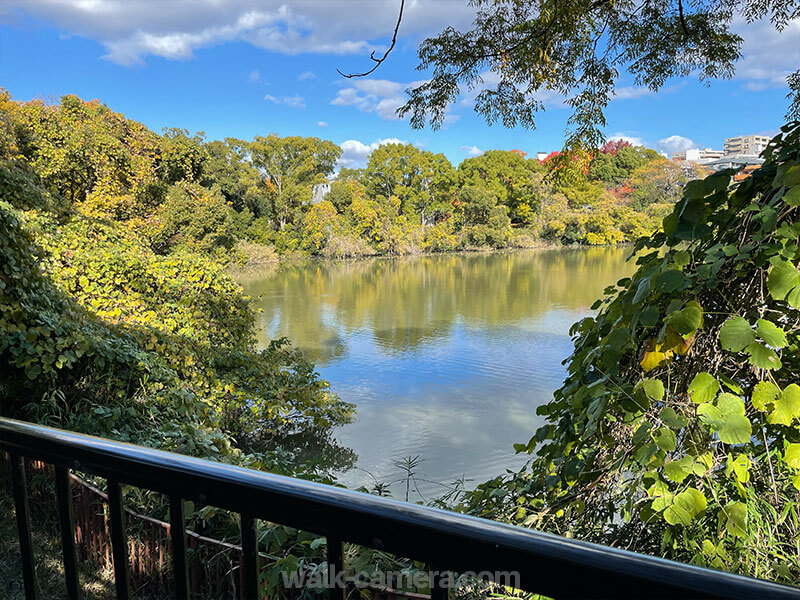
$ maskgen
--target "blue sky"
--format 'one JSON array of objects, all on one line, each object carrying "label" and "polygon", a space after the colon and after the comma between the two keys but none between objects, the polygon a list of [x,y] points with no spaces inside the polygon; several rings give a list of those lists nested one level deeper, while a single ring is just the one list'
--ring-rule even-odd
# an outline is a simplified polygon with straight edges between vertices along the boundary
[{"label": "blue sky", "polygon": [[[210,140],[230,136],[247,139],[272,132],[282,135],[315,135],[343,144],[345,165],[361,165],[370,148],[387,139],[406,141],[435,152],[443,152],[455,163],[483,150],[518,148],[530,153],[560,149],[569,112],[556,98],[549,100],[535,130],[489,127],[472,109],[469,96],[459,99],[442,130],[415,130],[394,115],[408,84],[426,77],[415,70],[418,41],[450,24],[463,28],[471,23],[472,13],[465,0],[409,0],[397,49],[369,79],[345,80],[335,72],[368,69],[370,50],[385,47],[393,28],[398,3],[393,0],[323,0],[286,3],[249,0],[128,0],[4,0],[0,12],[0,82],[16,99],[55,98],[72,92],[85,99],[98,98],[112,108],[158,131],[166,125],[204,131]],[[607,137],[624,136],[658,149],[673,151],[695,146],[721,148],[723,139],[733,135],[774,132],[781,124],[786,107],[784,75],[800,66],[800,23],[793,23],[779,36],[766,23],[738,29],[746,39],[735,79],[703,85],[693,79],[671,81],[658,95],[633,87],[623,78],[618,84],[620,94],[607,109]]]}]

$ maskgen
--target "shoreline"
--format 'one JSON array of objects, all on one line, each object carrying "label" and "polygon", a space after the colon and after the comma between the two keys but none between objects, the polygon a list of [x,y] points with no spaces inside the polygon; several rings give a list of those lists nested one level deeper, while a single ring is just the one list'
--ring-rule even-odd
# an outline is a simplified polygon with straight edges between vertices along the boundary
[{"label": "shoreline", "polygon": [[344,263],[380,259],[389,259],[393,260],[442,256],[464,256],[484,254],[493,254],[534,251],[573,250],[584,250],[596,248],[623,248],[632,246],[632,243],[593,245],[570,244],[568,245],[544,242],[543,243],[525,247],[492,248],[488,247],[436,252],[418,252],[402,254],[377,254],[338,258],[315,255],[301,255],[297,254],[277,255],[274,259],[263,261],[248,262],[243,265],[233,262],[226,267],[226,273],[235,278],[249,275],[263,269],[285,265],[298,265],[316,263]]}]

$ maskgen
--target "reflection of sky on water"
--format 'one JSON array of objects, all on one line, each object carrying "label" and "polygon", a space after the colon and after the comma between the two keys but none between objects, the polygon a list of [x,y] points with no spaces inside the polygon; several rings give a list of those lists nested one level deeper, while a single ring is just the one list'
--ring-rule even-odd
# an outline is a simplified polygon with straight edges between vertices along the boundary
[{"label": "reflection of sky on water", "polygon": [[[399,476],[393,461],[400,457],[420,455],[424,460],[418,471],[419,476],[430,481],[448,483],[464,475],[477,482],[522,465],[525,459],[514,454],[511,444],[527,440],[541,423],[534,409],[551,394],[563,378],[562,360],[570,353],[571,342],[566,332],[580,314],[573,311],[552,311],[519,327],[474,328],[457,325],[449,337],[433,340],[399,357],[394,351],[388,357],[366,332],[347,337],[348,358],[321,368],[321,376],[335,383],[337,393],[358,405],[358,421],[339,430],[336,435],[343,445],[353,448],[360,457],[359,466],[368,470],[378,481],[388,481]],[[369,485],[373,479],[369,474],[356,470],[342,475],[342,482],[349,486]],[[420,483],[420,488],[425,495],[439,488],[434,483]]]},{"label": "reflection of sky on water", "polygon": [[[392,461],[418,454],[424,461],[418,468],[420,490],[427,496],[443,490],[433,482],[449,483],[464,475],[476,483],[522,465],[526,458],[514,455],[512,443],[527,441],[542,421],[534,412],[560,384],[565,372],[561,362],[571,353],[570,325],[589,314],[588,307],[604,288],[632,270],[624,262],[625,250],[598,250],[503,254],[329,263],[281,268],[245,283],[247,293],[260,298],[262,341],[285,334],[317,364],[319,373],[342,398],[358,405],[357,421],[334,432],[338,440],[359,455],[358,469],[342,474],[341,481],[350,487],[390,481],[402,475]],[[392,489],[399,496],[400,485]]]}]

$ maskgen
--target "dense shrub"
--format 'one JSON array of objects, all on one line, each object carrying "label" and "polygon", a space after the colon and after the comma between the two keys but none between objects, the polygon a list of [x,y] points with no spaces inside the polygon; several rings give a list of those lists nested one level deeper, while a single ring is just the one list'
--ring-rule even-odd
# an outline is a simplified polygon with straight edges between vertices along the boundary
[{"label": "dense shrub", "polygon": [[205,253],[212,253],[217,250],[228,250],[234,245],[233,227],[228,206],[218,189],[207,189],[195,184],[185,182],[174,185],[167,194],[165,201],[156,213],[156,219],[159,226],[156,232],[149,234],[153,248],[160,253],[165,253],[180,247],[184,247]]},{"label": "dense shrub", "polygon": [[2,269],[0,276],[0,358],[6,366],[0,386],[3,414],[129,441],[269,468],[276,436],[309,427],[324,427],[348,421],[351,408],[337,399],[317,377],[310,364],[280,341],[261,352],[255,351],[254,314],[238,285],[212,260],[189,252],[160,257],[127,229],[75,214],[63,223],[47,213],[21,212],[4,201],[0,206]]},{"label": "dense shrub", "polygon": [[500,477],[480,487],[464,508],[483,514],[576,537],[738,572],[797,583],[800,579],[797,512],[800,483],[800,404],[798,336],[800,332],[800,218],[800,123],[791,123],[768,146],[765,165],[743,182],[733,183],[731,170],[688,183],[682,197],[655,236],[640,239],[635,246],[636,273],[608,288],[606,297],[595,304],[598,314],[574,325],[575,349],[568,362],[568,377],[551,401],[537,411],[547,421],[528,442],[516,446],[519,452],[536,453],[529,467],[509,478]]}]

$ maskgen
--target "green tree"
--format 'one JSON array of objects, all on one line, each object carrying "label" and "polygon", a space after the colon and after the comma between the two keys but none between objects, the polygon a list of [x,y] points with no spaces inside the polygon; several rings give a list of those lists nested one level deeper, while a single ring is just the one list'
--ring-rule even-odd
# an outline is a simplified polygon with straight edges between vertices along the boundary
[{"label": "green tree", "polygon": [[138,123],[126,120],[121,114],[115,113],[97,101],[85,102],[75,96],[64,96],[58,105],[47,105],[40,101],[25,104],[15,111],[18,150],[49,189],[75,203],[83,202],[94,191],[115,195],[131,191],[136,192],[154,183],[157,178],[154,160],[159,151],[159,137]]},{"label": "green tree", "polygon": [[199,132],[190,137],[188,130],[177,128],[165,128],[161,138],[159,168],[161,177],[167,184],[173,184],[182,181],[192,182],[197,181],[201,178],[207,156],[204,146],[204,132]]},{"label": "green tree", "polygon": [[427,225],[433,222],[437,215],[448,211],[456,178],[455,171],[448,159],[443,155],[420,150],[411,144],[385,144],[380,146],[371,153],[363,178],[363,182],[370,196],[399,197],[401,204],[400,213],[409,216],[417,216],[422,225]]},{"label": "green tree", "polygon": [[487,224],[493,209],[498,205],[498,197],[488,189],[484,187],[468,185],[461,188],[458,194],[456,208],[456,214],[459,222],[464,225],[483,224]]},{"label": "green tree", "polygon": [[703,173],[702,168],[694,165],[686,167],[661,157],[640,167],[633,172],[630,179],[630,197],[633,209],[640,211],[645,211],[654,206],[671,207],[680,197],[684,187],[690,179],[698,178]]},{"label": "green tree", "polygon": [[634,148],[629,143],[615,148],[613,152],[599,152],[591,161],[588,175],[591,180],[599,180],[610,185],[619,184],[629,177],[633,171],[647,163],[648,159],[645,155],[643,148]]},{"label": "green tree", "polygon": [[325,182],[327,177],[332,174],[342,151],[340,147],[332,142],[313,137],[279,137],[273,133],[266,137],[256,136],[249,146],[253,164],[264,173],[271,203],[271,217],[275,219],[277,226],[281,231],[289,223],[293,224],[299,222],[303,205],[311,200],[313,185]]},{"label": "green tree", "polygon": [[356,182],[361,183],[363,178],[365,169],[361,168],[352,168],[342,167],[337,174],[336,180],[340,182]]},{"label": "green tree", "polygon": [[156,220],[160,226],[150,237],[152,246],[156,251],[164,253],[180,246],[186,246],[202,252],[214,252],[217,248],[230,249],[233,244],[233,224],[231,220],[229,208],[218,188],[209,190],[197,184],[182,182],[170,188],[165,201],[156,214]]},{"label": "green tree", "polygon": [[359,194],[364,195],[364,187],[356,181],[349,180],[341,181],[337,177],[337,180],[331,183],[330,191],[326,194],[325,199],[331,202],[335,207],[338,213],[345,214],[352,203],[355,196]]},{"label": "green tree", "polygon": [[511,232],[511,223],[506,205],[498,204],[498,197],[483,186],[464,186],[459,192],[456,204],[456,220],[468,244],[479,246],[490,245],[496,247],[503,247],[508,240]]},{"label": "green tree", "polygon": [[[456,100],[462,88],[479,89],[474,108],[491,123],[500,120],[507,126],[521,124],[533,128],[537,111],[544,108],[538,92],[555,91],[565,96],[573,112],[568,122],[573,126],[564,144],[570,149],[599,147],[603,139],[604,109],[613,96],[620,69],[626,69],[636,84],[657,91],[671,78],[696,74],[703,80],[732,76],[743,40],[731,27],[736,18],[748,23],[767,19],[780,30],[800,15],[800,5],[788,0],[704,0],[690,3],[676,0],[611,3],[583,0],[565,2],[558,0],[476,0],[477,11],[472,29],[461,32],[451,27],[434,37],[426,39],[419,48],[419,70],[433,69],[431,78],[411,89],[409,102],[398,112],[411,115],[412,126],[422,127],[428,119],[435,128],[443,123],[447,107]],[[800,115],[800,70],[787,78],[792,92],[791,114]]]},{"label": "green tree", "polygon": [[530,224],[541,201],[539,193],[541,181],[545,169],[536,159],[526,159],[518,152],[512,151],[490,150],[477,157],[465,159],[458,167],[458,174],[462,185],[475,185],[484,186],[495,194],[500,202],[508,207],[512,220],[518,223]]},{"label": "green tree", "polygon": [[590,180],[598,180],[607,184],[612,184],[620,182],[624,179],[624,173],[617,161],[615,156],[609,153],[601,153],[591,160],[588,176]]},{"label": "green tree", "polygon": [[227,138],[223,141],[217,140],[206,143],[204,147],[206,155],[200,182],[206,187],[218,186],[228,203],[237,211],[248,210],[258,217],[268,212],[267,199],[267,190],[258,171],[250,162],[246,142],[233,138]]},{"label": "green tree", "polygon": [[334,205],[329,200],[325,200],[315,204],[305,213],[303,224],[303,239],[305,247],[313,253],[318,255],[323,250],[331,237],[341,234],[343,227],[343,222]]}]

